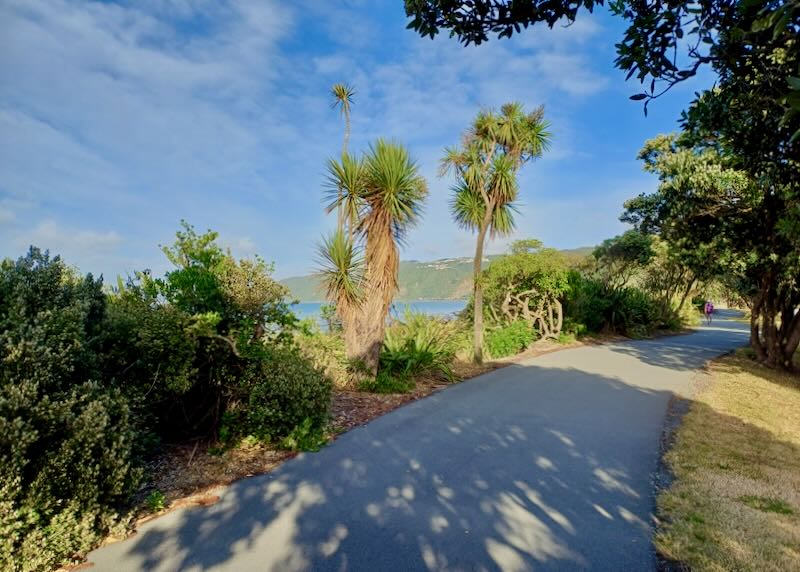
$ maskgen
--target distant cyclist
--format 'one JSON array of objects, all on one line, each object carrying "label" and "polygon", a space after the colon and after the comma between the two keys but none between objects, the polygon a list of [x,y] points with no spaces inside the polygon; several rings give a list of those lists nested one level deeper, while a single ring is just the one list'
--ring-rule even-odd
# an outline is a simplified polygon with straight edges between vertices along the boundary
[{"label": "distant cyclist", "polygon": [[712,322],[712,318],[714,310],[714,305],[709,299],[704,306],[704,314],[706,318],[706,322],[710,325]]}]

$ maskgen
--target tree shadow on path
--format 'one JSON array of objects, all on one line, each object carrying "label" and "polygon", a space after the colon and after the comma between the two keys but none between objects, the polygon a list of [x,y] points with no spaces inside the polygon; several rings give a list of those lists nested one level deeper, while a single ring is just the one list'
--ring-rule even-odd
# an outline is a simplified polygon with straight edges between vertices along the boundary
[{"label": "tree shadow on path", "polygon": [[716,318],[711,325],[702,324],[692,333],[645,340],[638,340],[604,346],[615,352],[633,357],[643,363],[676,371],[690,371],[702,367],[706,361],[731,349],[746,345],[749,340],[749,327],[745,323],[732,319],[743,315],[737,310],[718,310]]},{"label": "tree shadow on path", "polygon": [[619,380],[570,368],[547,368],[529,364],[511,366],[458,385],[393,412],[346,434],[319,453],[302,455],[269,474],[240,481],[229,487],[215,506],[178,510],[144,525],[134,539],[105,547],[89,556],[99,570],[503,570],[653,570],[650,521],[653,505],[651,476],[657,464],[662,421],[671,393],[632,386]]}]

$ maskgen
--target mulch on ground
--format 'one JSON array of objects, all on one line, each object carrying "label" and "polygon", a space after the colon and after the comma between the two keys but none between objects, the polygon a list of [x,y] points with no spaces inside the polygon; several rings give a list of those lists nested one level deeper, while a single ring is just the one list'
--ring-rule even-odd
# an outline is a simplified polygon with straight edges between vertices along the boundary
[{"label": "mulch on ground", "polygon": [[[332,399],[331,414],[334,433],[339,434],[364,424],[401,406],[428,396],[453,384],[439,379],[422,378],[416,380],[415,387],[411,392],[403,394],[381,394],[347,390],[335,390]],[[479,365],[468,363],[456,362],[453,368],[457,379],[462,380],[479,375],[506,365],[496,362],[490,362]]]}]

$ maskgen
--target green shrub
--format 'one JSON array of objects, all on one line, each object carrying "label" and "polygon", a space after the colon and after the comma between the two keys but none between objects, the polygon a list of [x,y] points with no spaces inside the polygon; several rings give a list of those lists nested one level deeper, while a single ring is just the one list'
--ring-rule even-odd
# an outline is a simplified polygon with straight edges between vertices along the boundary
[{"label": "green shrub", "polygon": [[565,320],[584,324],[588,331],[599,332],[608,328],[608,317],[612,302],[608,295],[607,290],[599,280],[594,280],[586,277],[578,271],[570,271],[568,277],[569,287],[563,305]]},{"label": "green shrub", "polygon": [[153,490],[147,497],[145,501],[148,508],[152,512],[158,512],[163,510],[166,506],[166,497],[162,491],[158,490]]},{"label": "green shrub", "polygon": [[300,328],[295,336],[295,342],[301,353],[317,368],[323,370],[337,388],[349,386],[352,376],[349,375],[344,343],[342,335],[334,332],[321,332],[316,325],[303,321]]},{"label": "green shrub", "polygon": [[183,223],[183,230],[177,233],[174,245],[161,249],[174,266],[162,279],[141,272],[126,284],[119,284],[116,292],[109,297],[108,315],[102,337],[104,376],[125,392],[142,423],[163,440],[170,441],[225,432],[222,422],[235,400],[237,407],[228,417],[241,415],[248,400],[240,395],[251,361],[260,361],[263,347],[292,344],[296,321],[285,300],[287,289],[271,277],[272,267],[260,259],[236,260],[218,245],[216,232],[197,234],[189,224]]},{"label": "green shrub", "polygon": [[574,319],[568,317],[565,318],[561,333],[567,336],[571,336],[573,339],[577,339],[583,336],[589,332],[589,328],[583,323],[574,320]]},{"label": "green shrub", "polygon": [[454,377],[451,365],[458,347],[460,334],[455,322],[407,310],[403,321],[397,321],[387,329],[380,358],[380,371],[397,378],[409,379],[424,374],[437,376],[452,382]]},{"label": "green shrub", "polygon": [[527,322],[519,320],[496,329],[487,331],[485,338],[486,347],[490,355],[494,358],[498,358],[516,354],[523,350],[535,339],[536,335],[534,331]]},{"label": "green shrub", "polygon": [[395,375],[385,370],[378,372],[377,376],[373,379],[368,379],[361,382],[359,386],[359,390],[375,393],[390,394],[409,393],[414,389],[415,383],[413,379],[408,376],[400,375]]},{"label": "green shrub", "polygon": [[658,329],[678,330],[682,324],[681,317],[670,308],[664,308],[654,296],[635,287],[610,288],[599,280],[586,277],[574,271],[569,276],[570,287],[564,303],[566,330],[571,323],[583,324],[589,331],[598,332],[604,331],[617,333],[633,337],[643,337]]},{"label": "green shrub", "polygon": [[[194,322],[191,316],[171,305],[163,304],[136,284],[131,283],[126,287],[109,296],[107,317],[102,335],[102,358],[104,377],[123,391],[136,411],[142,425],[161,437],[174,439],[188,432],[187,426],[195,428],[197,423],[193,413],[200,415],[216,404],[218,392],[211,388],[204,392],[190,392],[199,379],[198,356],[204,342],[191,331]],[[197,400],[207,400],[205,405]]]},{"label": "green shrub", "polygon": [[[704,313],[697,311],[698,310],[687,303],[682,309],[680,314],[681,326],[691,326],[698,325],[701,323]],[[748,314],[745,321],[749,322],[750,317]]]},{"label": "green shrub", "polygon": [[104,319],[105,300],[101,283],[90,276],[78,279],[61,261],[33,248],[25,258],[0,264],[0,570],[49,570],[89,550],[120,518],[120,512],[135,487],[140,474],[133,462],[136,435],[128,403],[118,390],[105,386],[99,374],[96,346]]},{"label": "green shrub", "polygon": [[577,341],[577,337],[576,334],[571,332],[569,333],[562,330],[559,334],[557,342],[561,344],[571,344]]},{"label": "green shrub", "polygon": [[658,328],[663,326],[659,304],[649,295],[637,288],[629,287],[611,293],[610,315],[608,322],[612,330],[633,337],[643,337]]},{"label": "green shrub", "polygon": [[262,358],[250,360],[242,374],[238,391],[244,408],[241,418],[243,435],[250,434],[257,437],[278,438],[288,435],[298,426],[307,421],[314,428],[323,428],[328,420],[331,396],[331,382],[325,375],[297,351],[290,348],[265,348]]},{"label": "green shrub", "polygon": [[323,428],[313,422],[311,418],[306,418],[302,423],[298,425],[285,437],[281,440],[281,447],[290,451],[308,451],[315,452],[320,450],[328,442]]}]

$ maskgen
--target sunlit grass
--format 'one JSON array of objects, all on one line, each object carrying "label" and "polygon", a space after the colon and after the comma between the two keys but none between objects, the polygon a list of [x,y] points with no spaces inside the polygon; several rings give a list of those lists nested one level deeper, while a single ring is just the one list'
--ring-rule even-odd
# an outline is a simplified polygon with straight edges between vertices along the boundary
[{"label": "sunlit grass", "polygon": [[665,557],[688,564],[692,570],[724,571],[733,570],[773,571],[800,570],[800,377],[772,371],[753,362],[741,351],[738,355],[719,359],[710,366],[710,382],[701,390],[679,430],[676,443],[666,457],[678,480],[658,500],[663,523],[656,536],[657,547]]}]

